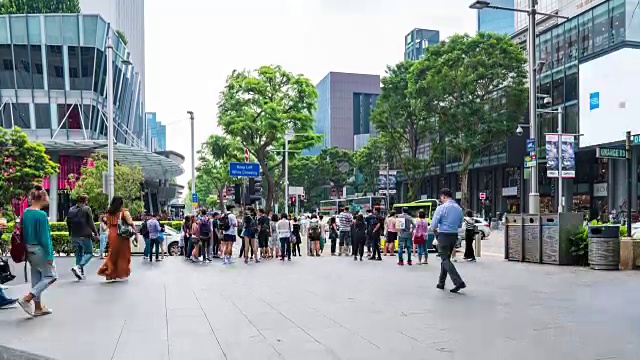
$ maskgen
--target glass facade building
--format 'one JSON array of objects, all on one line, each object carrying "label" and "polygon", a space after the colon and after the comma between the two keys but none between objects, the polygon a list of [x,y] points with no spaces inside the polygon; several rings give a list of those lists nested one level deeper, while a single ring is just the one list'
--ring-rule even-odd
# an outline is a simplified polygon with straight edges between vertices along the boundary
[{"label": "glass facade building", "polygon": [[[477,30],[480,32],[488,32],[509,35],[515,32],[515,16],[513,12],[509,11],[492,9],[477,10],[477,20],[478,26]],[[493,5],[514,8],[514,0],[495,0],[490,3]]]},{"label": "glass facade building", "polygon": [[151,151],[166,151],[166,125],[164,125],[159,121],[157,119],[157,114],[154,112],[148,112],[145,114],[146,126],[146,131],[145,135],[146,145]]},{"label": "glass facade building", "polygon": [[439,31],[426,29],[414,29],[405,36],[405,48],[404,59],[416,61],[424,54],[426,48],[431,45],[438,44],[440,40]]}]

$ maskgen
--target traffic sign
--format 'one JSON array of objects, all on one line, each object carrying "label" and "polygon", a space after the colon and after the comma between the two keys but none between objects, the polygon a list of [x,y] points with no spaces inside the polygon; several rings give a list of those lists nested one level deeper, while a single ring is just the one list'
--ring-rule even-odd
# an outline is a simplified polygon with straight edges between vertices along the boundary
[{"label": "traffic sign", "polygon": [[245,148],[244,151],[244,157],[245,163],[248,163],[249,161],[249,152],[248,148]]},{"label": "traffic sign", "polygon": [[536,149],[536,143],[535,139],[527,139],[526,142],[526,151],[530,153],[535,151]]},{"label": "traffic sign", "polygon": [[196,193],[192,193],[192,203],[198,203],[199,199],[198,198],[198,194]]},{"label": "traffic sign", "polygon": [[303,187],[293,186],[289,186],[289,194],[292,195],[302,195],[304,194],[304,190]]},{"label": "traffic sign", "polygon": [[486,193],[482,192],[480,193],[479,194],[479,199],[481,200],[485,200],[486,198]]},{"label": "traffic sign", "polygon": [[229,175],[232,177],[260,177],[260,165],[257,163],[242,163],[232,162],[229,166]]},{"label": "traffic sign", "polygon": [[536,165],[535,154],[533,155],[535,156],[525,156],[524,159],[524,167],[527,168],[533,167]]},{"label": "traffic sign", "polygon": [[640,145],[640,134],[636,134],[631,136],[631,144],[634,145]]},{"label": "traffic sign", "polygon": [[601,158],[622,159],[626,159],[627,154],[626,149],[619,148],[599,147],[598,147],[596,152],[597,158]]}]

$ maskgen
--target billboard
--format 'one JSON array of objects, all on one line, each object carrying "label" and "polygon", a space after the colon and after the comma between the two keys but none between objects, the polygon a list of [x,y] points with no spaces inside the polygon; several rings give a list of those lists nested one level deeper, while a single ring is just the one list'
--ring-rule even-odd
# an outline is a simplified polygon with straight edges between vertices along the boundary
[{"label": "billboard", "polygon": [[[380,170],[379,175],[378,189],[379,194],[386,194],[387,186],[389,190],[389,194],[396,194],[396,182],[397,170],[389,170],[387,174],[387,170]],[[388,179],[388,185],[387,182],[387,177]]]},{"label": "billboard", "polygon": [[576,173],[575,154],[575,138],[573,135],[545,134],[546,143],[545,150],[546,150],[547,170],[547,177],[574,178]]},{"label": "billboard", "polygon": [[640,133],[640,91],[637,91],[637,84],[640,84],[640,72],[637,67],[640,62],[640,50],[636,49],[625,48],[579,65],[579,132],[584,135],[580,138],[580,146],[584,147],[600,145],[624,140],[626,130],[631,130],[633,134]]}]

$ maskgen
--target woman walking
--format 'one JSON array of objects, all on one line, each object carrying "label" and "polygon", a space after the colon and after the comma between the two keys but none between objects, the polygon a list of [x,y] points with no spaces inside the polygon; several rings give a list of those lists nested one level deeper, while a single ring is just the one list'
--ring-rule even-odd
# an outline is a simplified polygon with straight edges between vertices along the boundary
[{"label": "woman walking", "polygon": [[291,240],[292,236],[291,231],[292,226],[290,222],[287,217],[287,213],[282,213],[279,220],[276,225],[277,233],[279,238],[280,244],[280,249],[281,261],[284,261],[286,254],[288,261],[291,261]]},{"label": "woman walking", "polygon": [[277,214],[271,215],[270,228],[270,234],[271,234],[269,242],[269,258],[276,258],[280,257],[279,253],[280,249],[280,238],[278,233],[277,224],[279,220]]},{"label": "woman walking", "polygon": [[[417,222],[416,220],[415,224],[415,228],[413,236],[413,243],[417,246],[418,260],[418,265],[424,264],[428,264],[428,256],[427,239],[428,223],[426,219],[426,215],[425,211],[419,211]],[[424,257],[424,263],[423,260],[423,255]]]},{"label": "woman walking", "polygon": [[100,237],[99,257],[102,261],[105,257],[104,257],[108,236],[108,227],[106,218],[105,214],[100,217],[100,223],[99,227]]},{"label": "woman walking", "polygon": [[50,232],[50,227],[47,214],[41,208],[48,206],[49,198],[47,192],[43,189],[42,185],[35,185],[29,196],[31,206],[24,211],[21,223],[22,229],[22,233],[27,249],[26,260],[29,264],[31,268],[31,288],[30,292],[16,302],[24,311],[31,316],[40,316],[52,314],[52,310],[42,304],[42,293],[52,284],[57,280],[57,274],[54,262],[52,242]]},{"label": "woman walking", "polygon": [[395,247],[395,242],[397,239],[396,219],[396,215],[395,211],[391,211],[386,223],[387,234],[386,237],[384,255],[395,255],[394,251]]},{"label": "woman walking", "polygon": [[335,216],[332,216],[329,220],[329,238],[331,242],[331,256],[337,256],[336,253],[336,249],[337,243],[339,236],[337,221]]},{"label": "woman walking", "polygon": [[118,235],[118,228],[119,224],[127,224],[133,228],[134,232],[134,239],[137,235],[135,232],[135,226],[128,210],[123,207],[123,198],[119,196],[114,196],[107,211],[107,223],[109,227],[108,231],[109,251],[108,255],[102,267],[98,270],[97,274],[105,277],[107,281],[125,279],[129,277],[130,273],[131,251],[130,238]]}]

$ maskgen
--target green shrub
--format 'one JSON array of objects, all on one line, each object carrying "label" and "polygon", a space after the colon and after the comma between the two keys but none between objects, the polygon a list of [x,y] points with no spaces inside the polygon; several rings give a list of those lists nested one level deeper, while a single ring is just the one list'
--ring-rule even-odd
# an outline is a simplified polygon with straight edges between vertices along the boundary
[{"label": "green shrub", "polygon": [[571,245],[570,252],[575,258],[577,265],[584,266],[588,264],[588,227],[582,227],[578,232],[570,237],[570,241]]},{"label": "green shrub", "polygon": [[53,233],[64,232],[68,232],[68,228],[66,223],[64,222],[50,222],[50,226],[52,234]]},{"label": "green shrub", "polygon": [[164,226],[168,226],[173,229],[179,232],[182,230],[182,222],[180,221],[162,221],[159,223],[164,224],[166,225]]}]

